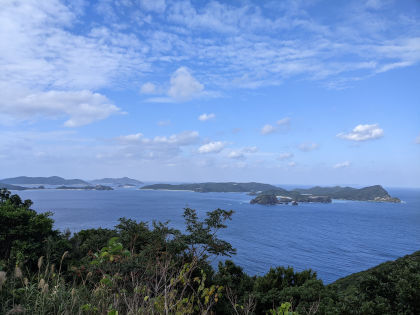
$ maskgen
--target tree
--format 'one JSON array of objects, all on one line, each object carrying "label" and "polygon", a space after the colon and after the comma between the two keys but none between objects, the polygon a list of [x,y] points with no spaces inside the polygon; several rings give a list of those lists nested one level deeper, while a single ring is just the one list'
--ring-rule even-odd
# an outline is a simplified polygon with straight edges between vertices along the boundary
[{"label": "tree", "polygon": [[39,257],[45,255],[46,245],[47,238],[54,238],[59,235],[58,231],[53,230],[53,220],[49,217],[53,214],[49,212],[39,214],[34,210],[30,209],[32,202],[29,200],[22,201],[18,195],[13,195],[5,189],[0,190],[0,258],[4,267],[16,263],[24,263],[27,268],[34,268]]}]

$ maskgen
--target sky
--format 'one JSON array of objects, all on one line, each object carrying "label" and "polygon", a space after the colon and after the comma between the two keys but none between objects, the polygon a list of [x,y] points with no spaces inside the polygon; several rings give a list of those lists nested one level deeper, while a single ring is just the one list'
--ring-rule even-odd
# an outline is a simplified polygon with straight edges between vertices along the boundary
[{"label": "sky", "polygon": [[277,184],[322,185],[365,185],[378,184],[397,187],[420,187],[420,2],[415,0],[295,1],[266,1],[70,0],[0,0],[0,178],[19,176],[58,176],[87,179],[126,176],[145,181],[165,182],[254,181]]}]

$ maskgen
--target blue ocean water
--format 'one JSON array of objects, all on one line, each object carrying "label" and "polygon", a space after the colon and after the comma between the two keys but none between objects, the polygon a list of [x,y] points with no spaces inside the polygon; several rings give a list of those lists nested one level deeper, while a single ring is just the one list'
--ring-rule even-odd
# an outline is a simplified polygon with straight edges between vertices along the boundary
[{"label": "blue ocean water", "polygon": [[355,272],[361,271],[420,249],[420,189],[388,189],[391,195],[403,199],[402,204],[347,201],[334,201],[330,204],[300,204],[296,206],[277,205],[273,206],[250,205],[249,202],[252,197],[242,193],[198,193],[186,191],[155,191],[131,189],[121,189],[110,191],[46,190],[30,190],[18,192],[23,199],[31,199],[35,202],[33,208],[41,212],[52,210],[56,228],[63,230],[68,227],[72,232],[88,228],[113,227],[121,216],[141,221],[170,221],[171,226],[180,229],[184,227],[182,214],[185,207],[196,209],[200,215],[204,216],[205,212],[219,208],[236,211],[228,228],[220,235],[237,249],[237,254],[231,258],[250,274],[262,274],[267,272],[270,267],[281,266],[291,266],[298,270],[312,268],[326,284]]}]

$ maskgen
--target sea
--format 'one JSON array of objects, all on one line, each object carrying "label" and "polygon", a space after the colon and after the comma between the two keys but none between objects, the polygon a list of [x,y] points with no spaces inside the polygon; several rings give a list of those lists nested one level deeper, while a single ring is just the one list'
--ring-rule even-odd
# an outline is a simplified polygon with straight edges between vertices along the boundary
[{"label": "sea", "polygon": [[390,194],[401,199],[403,203],[384,203],[334,200],[331,204],[315,203],[301,203],[297,206],[287,205],[266,206],[249,204],[253,197],[243,193],[199,193],[188,191],[166,191],[140,190],[136,188],[120,188],[110,191],[66,190],[47,189],[41,190],[28,190],[16,192],[24,199],[31,199],[34,203],[32,208],[39,212],[52,211],[55,222],[55,228],[62,230],[68,229],[72,232],[90,228],[111,228],[117,224],[119,218],[124,217],[140,221],[169,221],[170,226],[181,230],[185,227],[183,217],[184,208],[188,207],[196,210],[200,217],[204,217],[207,212],[219,208],[235,212],[227,228],[219,234],[222,239],[230,242],[238,252],[231,257],[212,257],[211,262],[216,267],[219,260],[231,259],[250,275],[261,275],[267,272],[270,268],[280,266],[291,266],[296,270],[313,269],[326,285],[337,279],[375,266],[386,261],[392,260],[420,249],[420,189],[386,188]]}]

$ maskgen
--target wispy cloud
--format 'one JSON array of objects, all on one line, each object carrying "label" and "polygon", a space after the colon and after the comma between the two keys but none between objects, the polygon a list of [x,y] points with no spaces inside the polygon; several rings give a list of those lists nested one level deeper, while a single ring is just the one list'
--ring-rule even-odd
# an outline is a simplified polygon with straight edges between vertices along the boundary
[{"label": "wispy cloud", "polygon": [[202,154],[213,153],[218,153],[222,151],[225,147],[226,145],[227,144],[221,141],[213,141],[215,142],[210,142],[201,146],[198,148],[198,152]]},{"label": "wispy cloud", "polygon": [[357,142],[370,140],[377,139],[382,137],[384,133],[383,129],[380,128],[378,124],[360,124],[355,127],[351,132],[345,133],[341,133],[337,134],[337,137]]},{"label": "wispy cloud", "polygon": [[243,152],[239,151],[231,151],[230,153],[229,151],[228,157],[234,159],[244,159],[245,157]]},{"label": "wispy cloud", "polygon": [[140,0],[140,3],[141,7],[148,11],[152,11],[160,13],[164,12],[166,7],[166,3],[165,0]]},{"label": "wispy cloud", "polygon": [[278,156],[278,160],[286,160],[291,158],[295,155],[294,154],[289,152],[284,152],[286,153],[282,153]]},{"label": "wispy cloud", "polygon": [[213,113],[207,114],[208,113],[205,113],[201,114],[198,118],[198,120],[203,121],[207,121],[215,118],[217,116]]},{"label": "wispy cloud", "polygon": [[[383,2],[370,0],[363,6],[356,7],[350,2],[345,4],[340,17],[326,25],[323,18],[309,13],[311,5],[301,2],[271,5],[269,11],[265,6],[252,2],[232,4],[219,1],[211,1],[201,6],[187,1],[167,2],[163,0],[104,2],[93,7],[88,3],[80,6],[74,2],[55,0],[38,1],[32,0],[4,1],[0,14],[0,42],[5,43],[0,52],[0,95],[7,94],[9,90],[20,91],[15,99],[24,99],[30,96],[51,92],[57,93],[66,92],[79,93],[86,90],[94,94],[105,89],[138,89],[140,82],[147,82],[140,87],[141,94],[156,94],[149,102],[184,102],[201,96],[222,95],[222,91],[234,88],[254,88],[281,84],[284,80],[295,78],[320,81],[331,87],[342,87],[357,80],[391,70],[415,65],[420,62],[420,27],[416,13],[407,12],[388,19],[383,16]],[[105,102],[103,111],[107,113],[95,115],[102,119],[118,112],[108,107],[113,102]],[[79,117],[74,123],[70,114],[64,113],[72,126],[82,125],[97,120],[91,118],[82,123]],[[94,23],[86,18],[88,10],[95,9],[98,16]],[[14,111],[6,110],[10,118],[21,117],[18,105]],[[269,135],[278,125],[270,124],[262,132]],[[50,119],[57,116],[40,114],[44,118]],[[99,112],[100,105],[96,104],[94,110]],[[2,112],[6,105],[0,104]]]},{"label": "wispy cloud", "polygon": [[169,120],[160,120],[162,121],[158,121],[157,124],[159,126],[167,126],[171,124],[171,121]]},{"label": "wispy cloud", "polygon": [[156,85],[150,82],[147,82],[143,84],[140,89],[140,93],[145,94],[155,94],[157,91]]},{"label": "wispy cloud", "polygon": [[275,125],[269,124],[264,125],[261,129],[261,134],[265,135],[273,133],[279,131],[285,131],[289,129],[290,125],[290,120],[292,120],[288,117],[285,117],[285,118],[278,120]]},{"label": "wispy cloud", "polygon": [[319,148],[319,144],[312,142],[307,142],[299,145],[299,149],[304,152],[309,152],[315,150]]},{"label": "wispy cloud", "polygon": [[337,169],[341,168],[345,168],[350,166],[352,164],[348,161],[343,161],[345,162],[337,163],[334,165],[333,164],[333,168]]},{"label": "wispy cloud", "polygon": [[244,159],[251,154],[256,153],[258,150],[259,149],[255,146],[251,146],[249,147],[245,147],[240,149],[236,149],[229,152],[227,156],[232,159],[238,159],[242,160]]},{"label": "wispy cloud", "polygon": [[261,129],[261,134],[265,135],[273,133],[277,130],[275,126],[268,124],[264,125]]},{"label": "wispy cloud", "polygon": [[119,145],[117,149],[129,156],[140,159],[165,160],[178,155],[181,153],[183,148],[197,144],[199,140],[199,133],[196,131],[185,131],[180,133],[167,136],[158,136],[151,138],[147,138],[141,133],[125,135],[114,138],[114,141]]}]

